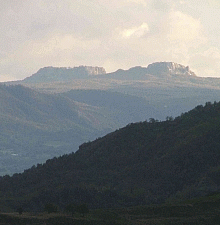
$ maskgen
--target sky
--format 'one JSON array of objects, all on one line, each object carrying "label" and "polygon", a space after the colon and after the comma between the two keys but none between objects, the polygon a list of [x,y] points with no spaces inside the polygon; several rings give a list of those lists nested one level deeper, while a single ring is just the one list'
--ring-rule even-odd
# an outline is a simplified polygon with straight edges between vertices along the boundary
[{"label": "sky", "polygon": [[19,80],[36,73],[40,68],[48,66],[61,67],[73,67],[82,65],[104,67],[108,73],[120,69],[127,69],[137,66],[147,67],[150,63],[164,61],[178,63],[187,66],[199,76],[206,77],[220,77],[220,0],[208,0],[204,1],[190,0],[73,0],[0,0],[0,81]]}]

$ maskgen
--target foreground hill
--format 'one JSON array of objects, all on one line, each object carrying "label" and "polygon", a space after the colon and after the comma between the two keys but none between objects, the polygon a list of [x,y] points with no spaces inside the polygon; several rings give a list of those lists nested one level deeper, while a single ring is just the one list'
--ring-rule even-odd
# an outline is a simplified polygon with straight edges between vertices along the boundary
[{"label": "foreground hill", "polygon": [[159,203],[170,200],[179,199],[185,199],[209,194],[220,190],[220,172],[219,168],[220,152],[220,103],[208,103],[204,106],[198,106],[194,109],[174,119],[170,118],[163,122],[159,122],[153,119],[147,122],[131,124],[92,142],[83,144],[76,153],[49,160],[44,164],[33,167],[21,174],[15,174],[11,177],[7,176],[0,179],[0,195],[2,208],[23,206],[27,209],[42,209],[45,204],[49,202],[57,205],[61,208],[70,203],[87,203],[90,208],[129,206],[153,203]]}]

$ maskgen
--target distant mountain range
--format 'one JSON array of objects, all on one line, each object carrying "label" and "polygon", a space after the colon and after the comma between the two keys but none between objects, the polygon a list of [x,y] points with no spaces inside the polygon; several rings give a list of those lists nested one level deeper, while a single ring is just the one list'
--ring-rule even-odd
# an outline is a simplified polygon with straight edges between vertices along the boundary
[{"label": "distant mountain range", "polygon": [[101,136],[114,129],[116,129],[118,124],[112,119],[110,114],[103,109],[82,103],[77,102],[63,95],[51,95],[38,92],[20,85],[10,86],[0,85],[0,157],[0,174],[3,175],[9,173],[21,172],[26,169],[37,163],[44,162],[49,158],[71,152],[77,150],[79,145],[85,141],[92,140],[99,136]]},{"label": "distant mountain range", "polygon": [[169,77],[178,75],[181,76],[191,76],[196,77],[195,73],[189,70],[189,68],[179,64],[171,62],[159,62],[151,64],[146,68],[142,67],[135,67],[130,69],[126,71],[120,69],[113,73],[107,74],[104,68],[100,67],[83,66],[71,68],[62,67],[58,68],[54,67],[46,67],[41,69],[36,73],[31,76],[24,79],[23,82],[26,83],[32,83],[61,81],[69,81],[77,79],[96,78],[102,78],[100,77],[109,78],[121,79],[130,80],[149,79],[148,75],[153,75],[157,77],[163,77],[161,76]]},{"label": "distant mountain range", "polygon": [[85,203],[91,208],[130,206],[178,200],[184,200],[220,191],[220,164],[220,103],[206,103],[205,106],[200,105],[190,111],[175,118],[169,118],[161,123],[151,118],[149,122],[134,123],[109,134],[92,142],[82,144],[77,152],[48,160],[44,165],[40,164],[20,174],[15,174],[11,177],[7,176],[0,179],[0,199],[4,199],[1,203],[1,208],[21,206],[30,210],[41,210],[46,203],[52,203],[58,205],[61,209],[70,203],[78,204]]},{"label": "distant mountain range", "polygon": [[41,69],[33,75],[21,81],[7,82],[0,86],[1,95],[0,100],[0,124],[1,128],[0,135],[0,175],[21,172],[35,164],[45,162],[47,159],[69,153],[77,150],[79,145],[85,142],[93,140],[110,132],[132,123],[151,119],[164,120],[168,117],[175,117],[201,104],[208,102],[220,101],[220,78],[202,78],[197,76],[187,67],[171,62],[155,62],[146,67],[135,67],[128,70],[118,70],[112,73],[106,73],[105,68],[83,66],[71,68],[64,68],[46,67]]},{"label": "distant mountain range", "polygon": [[64,81],[68,81],[74,79],[84,79],[90,76],[94,76],[102,74],[106,74],[106,72],[104,68],[98,67],[85,66],[81,66],[79,67],[70,68],[62,67],[64,68],[46,67],[41,69],[35,74],[34,74],[30,77],[25,78],[24,81],[25,82],[45,82]]},{"label": "distant mountain range", "polygon": [[[21,84],[39,91],[49,93],[64,93],[64,92],[76,90],[78,100],[92,105],[102,99],[106,98],[107,91],[111,97],[113,93],[121,93],[127,95],[126,103],[122,100],[119,104],[122,108],[124,104],[133,106],[133,100],[129,101],[128,98],[132,96],[138,97],[143,106],[147,105],[148,109],[143,109],[137,108],[136,113],[140,115],[139,111],[145,110],[146,113],[136,117],[138,119],[136,120],[131,119],[130,122],[135,122],[147,119],[154,116],[156,119],[163,120],[168,116],[177,116],[182,113],[191,109],[197,105],[204,104],[209,101],[218,101],[220,98],[220,78],[205,78],[199,77],[186,66],[171,62],[156,62],[149,65],[147,68],[138,66],[125,71],[120,69],[112,73],[106,73],[103,68],[95,67],[76,67],[71,69],[61,68],[55,68],[51,67],[39,70],[37,73],[27,78],[20,82]],[[73,71],[80,71],[83,70],[83,75],[75,75],[79,73]],[[50,77],[58,77],[60,81],[55,81]],[[68,73],[68,81],[64,79]],[[98,91],[105,91],[98,94]],[[115,107],[111,105],[111,110]],[[91,92],[91,90],[96,90],[95,92]],[[120,98],[115,101],[119,102]],[[105,101],[107,105],[109,101]],[[90,68],[90,73],[88,68]],[[37,80],[40,82],[35,82]]]},{"label": "distant mountain range", "polygon": [[[41,69],[35,74],[21,81],[6,83],[9,84],[21,84],[41,92],[52,93],[63,93],[71,90],[82,90],[76,94],[79,101],[81,92],[83,101],[90,104],[85,98],[86,93],[90,90],[102,91],[105,96],[108,91],[110,96],[114,92],[125,94],[128,96],[134,96],[145,100],[150,109],[146,111],[145,119],[142,115],[140,120],[147,119],[150,117],[154,117],[158,119],[164,119],[168,116],[176,116],[191,109],[199,104],[204,104],[208,101],[218,101],[220,98],[220,78],[205,78],[199,77],[186,66],[171,62],[157,62],[149,65],[147,68],[143,67],[134,67],[128,70],[122,70],[120,69],[112,73],[106,73],[104,69],[99,67],[88,67],[84,66],[72,68],[60,68],[48,67]],[[91,91],[89,98],[91,102],[99,101],[97,98],[97,93],[93,96]],[[102,95],[102,93],[99,93],[99,100]],[[123,107],[123,101],[119,104]],[[136,122],[134,119],[129,122]],[[151,109],[152,113],[148,113]]]}]

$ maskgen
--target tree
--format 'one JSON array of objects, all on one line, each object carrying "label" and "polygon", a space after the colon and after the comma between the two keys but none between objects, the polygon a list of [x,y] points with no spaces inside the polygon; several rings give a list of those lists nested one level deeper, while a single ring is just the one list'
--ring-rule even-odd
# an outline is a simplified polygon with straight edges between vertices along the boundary
[{"label": "tree", "polygon": [[22,206],[21,208],[20,206],[17,210],[20,216],[21,214],[22,216],[23,210]]},{"label": "tree", "polygon": [[74,204],[70,204],[72,203],[69,204],[66,206],[65,211],[70,212],[72,215],[73,217],[73,215],[76,211],[76,205]]},{"label": "tree", "polygon": [[49,214],[52,213],[56,213],[58,210],[57,206],[51,203],[49,203],[45,205],[44,210],[45,211]]},{"label": "tree", "polygon": [[173,121],[175,119],[171,116],[167,116],[166,119],[166,121]]},{"label": "tree", "polygon": [[89,210],[86,204],[80,204],[82,205],[78,205],[76,208],[76,212],[80,213],[81,215],[82,213],[83,218],[85,214],[90,212],[89,211]]},{"label": "tree", "polygon": [[160,122],[158,120],[153,118],[149,118],[149,123],[153,123]]}]

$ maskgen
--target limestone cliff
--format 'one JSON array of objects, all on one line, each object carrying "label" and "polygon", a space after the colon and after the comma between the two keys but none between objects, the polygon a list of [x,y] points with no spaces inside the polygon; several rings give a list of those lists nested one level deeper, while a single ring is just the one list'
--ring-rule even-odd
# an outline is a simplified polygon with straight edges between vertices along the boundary
[{"label": "limestone cliff", "polygon": [[196,76],[195,73],[190,70],[188,66],[185,67],[185,66],[172,62],[157,62],[150,64],[147,68],[147,72],[148,74],[157,75],[181,75]]},{"label": "limestone cliff", "polygon": [[73,67],[75,68],[67,67],[46,67],[42,68],[35,73],[31,76],[24,79],[24,82],[44,82],[63,81],[67,81],[75,79],[81,79],[88,78],[88,76],[100,75],[106,73],[105,69],[102,67],[82,66],[78,66],[80,67]]}]

